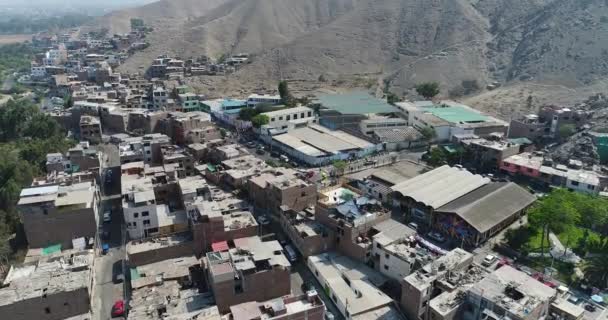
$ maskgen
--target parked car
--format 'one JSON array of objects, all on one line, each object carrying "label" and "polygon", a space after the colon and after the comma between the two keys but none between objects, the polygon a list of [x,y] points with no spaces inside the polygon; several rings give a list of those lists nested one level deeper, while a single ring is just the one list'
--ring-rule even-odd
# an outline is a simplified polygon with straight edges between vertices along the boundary
[{"label": "parked car", "polygon": [[569,302],[576,305],[580,304],[582,301],[582,299],[576,296],[572,295],[566,300]]},{"label": "parked car", "polygon": [[290,245],[286,245],[285,247],[284,245],[285,253],[285,254],[290,262],[295,262],[297,259],[297,255],[295,249]]},{"label": "parked car", "polygon": [[274,151],[273,151],[270,153],[271,157],[275,158],[279,158],[280,156],[280,154],[278,152]]},{"label": "parked car", "polygon": [[257,149],[256,150],[256,154],[260,155],[264,155],[265,153],[265,151],[263,149],[259,148]]},{"label": "parked car", "polygon": [[112,307],[111,312],[111,316],[112,318],[124,316],[125,314],[125,305],[123,300],[117,300]]},{"label": "parked car", "polygon": [[586,310],[590,312],[595,312],[597,309],[595,305],[591,304],[587,304],[584,306],[585,310]]},{"label": "parked car", "polygon": [[324,316],[325,320],[334,320],[335,318],[333,314],[334,313],[332,313],[328,311],[326,311]]},{"label": "parked car", "polygon": [[246,146],[249,148],[254,148],[258,145],[253,141],[249,141],[251,142],[246,143]]},{"label": "parked car", "polygon": [[110,223],[111,221],[111,212],[112,211],[108,210],[104,212],[103,217],[103,222],[106,223]]},{"label": "parked car", "polygon": [[497,259],[497,257],[493,255],[486,255],[483,260],[482,263],[482,265],[488,267],[492,265]]},{"label": "parked car", "polygon": [[506,265],[511,265],[511,261],[506,258],[502,258],[498,263],[496,267],[496,269],[498,269],[503,266]]},{"label": "parked car", "polygon": [[416,231],[418,230],[418,225],[416,223],[412,222],[411,222],[407,224],[407,226]]},{"label": "parked car", "polygon": [[440,242],[445,242],[445,240],[446,240],[444,236],[437,232],[431,232],[427,234],[427,238],[428,237],[433,240],[442,243]]}]

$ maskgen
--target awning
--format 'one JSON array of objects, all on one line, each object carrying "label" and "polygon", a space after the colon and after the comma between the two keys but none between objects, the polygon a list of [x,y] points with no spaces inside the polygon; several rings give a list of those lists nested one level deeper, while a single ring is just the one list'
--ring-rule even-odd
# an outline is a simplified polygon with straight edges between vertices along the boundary
[{"label": "awning", "polygon": [[228,243],[225,241],[219,241],[221,242],[216,242],[211,245],[213,252],[215,252],[228,251],[229,249]]}]

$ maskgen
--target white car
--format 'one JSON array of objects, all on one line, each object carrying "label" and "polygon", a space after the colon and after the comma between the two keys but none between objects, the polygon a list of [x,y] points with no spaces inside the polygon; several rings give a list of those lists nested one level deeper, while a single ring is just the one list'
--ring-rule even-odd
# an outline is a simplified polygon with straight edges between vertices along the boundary
[{"label": "white car", "polygon": [[497,259],[497,257],[493,255],[486,255],[482,263],[483,266],[487,266],[488,267],[492,265]]},{"label": "white car", "polygon": [[103,221],[104,223],[108,223],[111,222],[111,211],[105,211],[103,215]]}]

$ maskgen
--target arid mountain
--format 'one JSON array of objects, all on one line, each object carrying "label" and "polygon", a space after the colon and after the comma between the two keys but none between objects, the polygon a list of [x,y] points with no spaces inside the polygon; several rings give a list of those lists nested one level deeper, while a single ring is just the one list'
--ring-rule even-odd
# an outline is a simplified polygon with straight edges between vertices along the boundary
[{"label": "arid mountain", "polygon": [[433,80],[441,82],[444,95],[457,95],[483,89],[488,83],[499,82],[504,90],[521,82],[578,87],[593,85],[603,81],[608,72],[608,0],[295,0],[163,0],[146,6],[119,12],[102,18],[97,24],[109,26],[115,31],[125,31],[130,17],[141,17],[156,30],[150,35],[151,47],[133,57],[122,67],[126,70],[135,71],[159,54],[167,53],[188,56],[206,55],[212,57],[239,52],[254,53],[253,63],[243,68],[229,80],[215,81],[214,87],[228,85],[232,88],[263,88],[280,78],[316,81],[321,74],[328,79],[366,78],[368,86],[387,84],[397,94],[410,94],[412,85],[420,81]]}]

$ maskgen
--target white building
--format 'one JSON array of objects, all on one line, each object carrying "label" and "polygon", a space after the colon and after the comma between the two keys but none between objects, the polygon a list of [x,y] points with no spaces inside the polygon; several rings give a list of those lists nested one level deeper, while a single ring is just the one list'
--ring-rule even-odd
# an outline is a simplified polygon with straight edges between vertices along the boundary
[{"label": "white building", "polygon": [[399,320],[403,319],[393,305],[393,300],[379,289],[387,280],[384,276],[364,265],[356,262],[347,257],[333,254],[322,254],[315,256],[310,256],[307,261],[307,266],[324,288],[329,296],[345,319],[392,319]]},{"label": "white building", "polygon": [[258,104],[264,104],[277,105],[281,103],[281,97],[278,95],[263,95],[253,94],[248,97],[247,102],[247,106],[249,107],[253,107],[257,105]]},{"label": "white building", "polygon": [[600,184],[600,179],[598,175],[592,171],[580,170],[573,170],[571,169],[567,171],[566,178],[566,187],[571,190],[583,193],[593,194],[597,195],[601,191]]},{"label": "white building", "polygon": [[369,119],[362,120],[359,125],[359,130],[364,134],[368,136],[372,136],[376,130],[383,129],[387,129],[408,128],[408,121],[404,119],[400,118],[393,118],[376,116]]},{"label": "white building", "polygon": [[66,48],[61,47],[59,47],[61,48],[48,50],[43,58],[43,64],[46,66],[56,66],[60,65],[66,61],[67,59],[67,50],[64,49]]},{"label": "white building", "polygon": [[44,66],[42,66],[32,63],[31,70],[31,77],[34,78],[40,79],[46,77],[46,67]]}]

